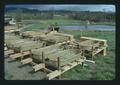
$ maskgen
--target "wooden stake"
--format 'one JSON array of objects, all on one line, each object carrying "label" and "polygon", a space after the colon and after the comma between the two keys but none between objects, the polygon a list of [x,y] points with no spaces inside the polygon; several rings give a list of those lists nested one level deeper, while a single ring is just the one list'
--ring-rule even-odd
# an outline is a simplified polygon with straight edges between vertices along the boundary
[{"label": "wooden stake", "polygon": [[93,61],[94,58],[93,51],[93,49],[94,49],[92,45],[91,56]]},{"label": "wooden stake", "polygon": [[107,51],[106,46],[103,50],[103,54],[102,52],[103,56],[106,56],[107,53],[105,52]]},{"label": "wooden stake", "polygon": [[[44,52],[42,52],[42,63],[45,64],[45,59]],[[42,70],[45,72],[45,69]]]},{"label": "wooden stake", "polygon": [[29,50],[30,54],[31,59],[32,57],[32,52],[33,51]]},{"label": "wooden stake", "polygon": [[44,59],[45,55],[44,57],[44,52],[42,52],[42,63],[45,63],[45,57]]},{"label": "wooden stake", "polygon": [[22,56],[21,57],[21,62],[23,60],[24,54],[22,50],[21,52]]},{"label": "wooden stake", "polygon": [[[58,64],[58,70],[60,70],[60,57],[57,58],[58,62],[57,61]],[[61,79],[61,75],[60,76],[59,74],[58,79]]]}]

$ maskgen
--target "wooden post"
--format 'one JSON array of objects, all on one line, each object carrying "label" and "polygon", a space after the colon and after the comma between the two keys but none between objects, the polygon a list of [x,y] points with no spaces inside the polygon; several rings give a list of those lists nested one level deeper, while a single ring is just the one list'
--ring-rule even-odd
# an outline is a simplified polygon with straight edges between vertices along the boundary
[{"label": "wooden post", "polygon": [[[32,52],[30,48],[29,53],[30,51],[30,56],[32,59]],[[30,62],[31,65],[33,65],[33,62]]]},{"label": "wooden post", "polygon": [[32,52],[33,51],[29,50],[30,54],[31,59],[32,57]]},{"label": "wooden post", "polygon": [[84,50],[82,50],[82,56],[84,56]]},{"label": "wooden post", "polygon": [[[45,56],[43,50],[42,52],[42,63],[46,64],[45,63]],[[45,72],[45,69],[42,70]]]},{"label": "wooden post", "polygon": [[44,52],[42,52],[42,63],[45,63]]},{"label": "wooden post", "polygon": [[105,56],[106,56],[107,53],[105,52],[107,51],[106,46],[102,51],[102,55]]},{"label": "wooden post", "polygon": [[[83,56],[84,56],[84,51],[83,49],[80,57]],[[84,69],[84,62],[82,62],[82,66]]]},{"label": "wooden post", "polygon": [[84,62],[82,62],[82,68],[84,68]]},{"label": "wooden post", "polygon": [[[58,70],[60,70],[60,57],[57,58]],[[60,76],[59,74],[58,79],[61,79],[61,75]]]},{"label": "wooden post", "polygon": [[93,51],[94,49],[92,45],[91,56],[93,61],[94,58]]},{"label": "wooden post", "polygon": [[24,54],[22,50],[21,51],[21,55],[22,53],[21,60],[22,62],[23,58]]}]

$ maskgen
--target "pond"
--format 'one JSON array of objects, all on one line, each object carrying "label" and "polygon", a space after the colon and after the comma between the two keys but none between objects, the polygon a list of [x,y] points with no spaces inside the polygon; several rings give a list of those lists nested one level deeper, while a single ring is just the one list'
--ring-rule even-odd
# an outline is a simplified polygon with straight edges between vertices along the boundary
[{"label": "pond", "polygon": [[92,30],[105,31],[115,31],[115,26],[105,25],[90,25],[84,26],[86,25],[83,25],[79,26],[61,26],[62,29],[67,30]]}]

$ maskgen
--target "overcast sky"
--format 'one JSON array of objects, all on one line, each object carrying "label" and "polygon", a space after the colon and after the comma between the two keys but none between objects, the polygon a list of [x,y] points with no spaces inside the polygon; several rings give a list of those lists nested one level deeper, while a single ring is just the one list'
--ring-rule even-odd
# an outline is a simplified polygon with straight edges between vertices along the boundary
[{"label": "overcast sky", "polygon": [[11,7],[24,8],[32,9],[45,10],[53,9],[54,10],[67,10],[80,11],[104,11],[109,12],[107,11],[114,12],[115,12],[115,6],[113,5],[71,5],[67,4],[61,5],[51,5],[53,4],[49,5],[36,5],[30,4],[32,5],[7,5],[4,7]]}]

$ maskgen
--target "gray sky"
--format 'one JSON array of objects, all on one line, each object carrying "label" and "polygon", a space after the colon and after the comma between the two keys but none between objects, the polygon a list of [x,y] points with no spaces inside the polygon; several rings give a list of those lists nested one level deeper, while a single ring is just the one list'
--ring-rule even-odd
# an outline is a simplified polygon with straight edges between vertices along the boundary
[{"label": "gray sky", "polygon": [[49,5],[45,4],[46,5],[41,4],[43,5],[36,5],[31,4],[27,5],[6,5],[6,7],[10,7],[25,8],[31,9],[46,10],[52,9],[55,10],[66,10],[81,11],[103,11],[110,12],[108,11],[113,12],[115,12],[115,6],[113,5],[106,5],[102,4],[102,5],[100,4],[96,5],[98,4],[94,5],[90,4],[91,5],[82,5],[78,4],[80,5],[77,4],[73,5],[75,4],[71,5],[69,4],[59,5],[61,4],[57,5],[51,5],[53,4]]}]

